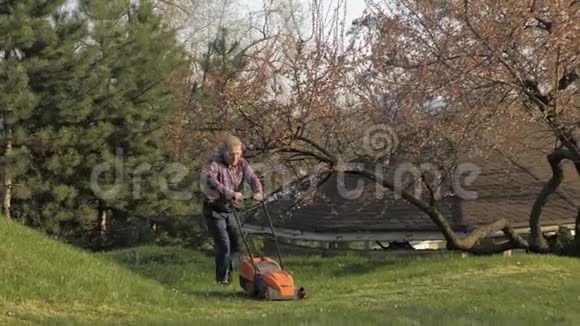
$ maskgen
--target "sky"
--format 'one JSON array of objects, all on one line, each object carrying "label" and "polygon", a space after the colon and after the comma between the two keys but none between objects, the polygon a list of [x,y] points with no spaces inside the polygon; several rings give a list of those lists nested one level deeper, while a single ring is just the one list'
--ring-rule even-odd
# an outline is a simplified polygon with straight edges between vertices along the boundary
[{"label": "sky", "polygon": [[366,7],[364,0],[347,0],[347,9],[346,18],[348,23],[349,21],[349,24],[355,19],[360,17]]},{"label": "sky", "polygon": [[347,11],[346,16],[347,22],[351,23],[354,19],[361,17],[363,12],[366,7],[364,0],[347,0]]},{"label": "sky", "polygon": [[[349,24],[355,19],[360,17],[366,7],[364,0],[346,0],[346,19]],[[252,10],[257,10],[261,9],[262,1],[256,0],[239,0],[240,4],[246,6]],[[321,0],[323,7],[327,8],[337,4],[340,0]],[[294,0],[295,2],[300,3],[308,3],[313,1],[311,0]]]},{"label": "sky", "polygon": [[[355,19],[361,16],[363,12],[366,7],[364,0],[346,0],[346,20],[349,25]],[[250,9],[251,10],[257,10],[261,9],[262,1],[254,0],[238,0],[241,5]],[[324,7],[328,8],[330,6],[335,5],[340,0],[321,0]],[[67,7],[73,7],[76,0],[67,0]],[[293,0],[299,3],[307,3],[313,0]]]},{"label": "sky", "polygon": [[[347,21],[351,21],[356,18],[359,18],[366,6],[365,5],[364,0],[346,0],[347,10]],[[260,8],[262,2],[255,0],[239,0],[241,4],[243,4],[249,8]],[[338,0],[321,0],[324,6],[326,7],[333,4],[337,4]],[[77,0],[67,0],[68,6],[72,6]],[[295,1],[304,3],[308,0],[295,0]]]},{"label": "sky", "polygon": [[[366,7],[365,0],[292,0],[294,3],[302,5],[307,10],[310,4],[315,1],[320,1],[324,12],[326,12],[329,8],[333,8],[339,3],[346,1],[346,30],[347,32],[353,20],[362,16],[363,12]],[[242,10],[234,15],[242,17],[245,16],[251,12],[258,12],[263,10],[263,0],[229,0],[233,3],[237,3]],[[200,23],[206,26],[206,20],[201,17],[197,17],[192,20],[188,20],[194,26],[199,27]],[[181,31],[181,38],[185,40],[189,39],[194,40],[190,37],[193,35],[187,28]],[[77,0],[67,0],[67,8],[74,8]],[[208,28],[207,33],[212,34],[201,38],[204,39],[213,37],[213,34]],[[201,18],[201,21],[195,21]],[[189,25],[187,22],[185,26]],[[274,1],[275,4],[278,1]]]}]

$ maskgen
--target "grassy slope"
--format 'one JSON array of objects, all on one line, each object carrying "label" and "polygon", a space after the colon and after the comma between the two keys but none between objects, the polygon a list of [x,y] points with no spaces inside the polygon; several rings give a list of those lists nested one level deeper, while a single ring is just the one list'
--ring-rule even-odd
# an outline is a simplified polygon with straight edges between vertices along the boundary
[{"label": "grassy slope", "polygon": [[526,256],[471,258],[449,257],[373,260],[356,257],[326,258],[290,258],[287,264],[299,284],[308,288],[310,299],[298,302],[261,302],[247,299],[240,295],[237,285],[227,288],[219,288],[212,283],[212,259],[197,252],[176,248],[145,247],[94,255],[60,244],[16,224],[0,222],[0,323],[62,323],[131,322],[137,324],[181,323],[263,324],[331,324],[340,325],[361,324],[437,324],[448,322],[455,324],[580,324],[580,260],[545,256]]}]

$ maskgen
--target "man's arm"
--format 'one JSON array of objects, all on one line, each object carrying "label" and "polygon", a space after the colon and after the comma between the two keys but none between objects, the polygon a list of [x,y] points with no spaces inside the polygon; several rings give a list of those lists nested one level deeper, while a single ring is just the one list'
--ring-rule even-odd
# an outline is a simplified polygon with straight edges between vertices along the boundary
[{"label": "man's arm", "polygon": [[207,184],[222,194],[225,198],[225,199],[229,201],[233,198],[234,192],[230,189],[218,179],[219,168],[218,164],[213,160],[209,165],[207,169]]},{"label": "man's arm", "polygon": [[251,187],[253,192],[263,194],[263,188],[261,182],[247,161],[245,161],[244,164],[244,179]]}]

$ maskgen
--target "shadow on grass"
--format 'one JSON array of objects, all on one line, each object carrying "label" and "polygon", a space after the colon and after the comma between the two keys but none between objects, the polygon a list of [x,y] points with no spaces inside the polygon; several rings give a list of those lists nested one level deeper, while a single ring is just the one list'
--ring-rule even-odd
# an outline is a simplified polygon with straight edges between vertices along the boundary
[{"label": "shadow on grass", "polygon": [[229,291],[207,290],[191,290],[189,291],[184,291],[185,294],[204,298],[224,299],[247,300],[251,300],[244,292],[240,291]]},{"label": "shadow on grass", "polygon": [[[235,281],[229,288],[213,289],[206,286],[210,284],[215,284],[213,280],[213,253],[208,251],[203,252],[180,248],[170,248],[148,247],[107,254],[105,257],[141,276],[157,281],[169,289],[175,290],[183,294],[203,298],[209,298],[243,300],[248,300]],[[305,279],[321,277],[349,277],[363,275],[383,269],[401,268],[409,262],[403,259],[369,259],[358,257],[316,258],[312,259],[307,257],[302,258],[294,256],[286,262],[286,267],[300,283]],[[198,275],[193,278],[187,275]],[[201,279],[199,273],[204,273]],[[238,267],[235,272],[237,277]],[[207,275],[207,284],[205,279]]]},{"label": "shadow on grass", "polygon": [[388,261],[384,261],[378,260],[376,261],[370,261],[362,263],[352,263],[344,265],[341,269],[337,270],[333,273],[335,277],[340,277],[353,276],[365,274],[372,272],[378,269],[381,269],[387,266],[392,266],[398,264],[406,264],[402,262]]},{"label": "shadow on grass", "polygon": [[390,258],[384,259],[368,259],[353,261],[348,258],[342,259],[334,257],[327,260],[324,260],[327,258],[318,258],[311,260],[307,258],[303,260],[298,260],[294,259],[287,264],[290,270],[300,271],[307,274],[317,274],[319,273],[336,277],[344,277],[361,275],[372,272],[376,270],[390,267],[393,268],[399,268],[408,264],[412,260],[399,258],[395,259]]},{"label": "shadow on grass", "polygon": [[[215,284],[213,276],[213,260],[209,252],[176,247],[141,247],[102,254],[103,259],[107,259],[128,270],[142,277],[156,281],[172,291],[176,290],[181,293],[186,294],[200,295],[202,292],[192,292],[196,285],[200,285]],[[207,283],[197,277],[191,278],[188,275],[200,275],[200,273],[207,273]]]}]

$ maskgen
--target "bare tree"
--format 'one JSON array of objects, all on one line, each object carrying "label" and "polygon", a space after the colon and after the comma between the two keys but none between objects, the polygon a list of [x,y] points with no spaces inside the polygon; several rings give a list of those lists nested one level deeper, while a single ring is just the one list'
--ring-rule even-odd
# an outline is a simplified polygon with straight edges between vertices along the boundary
[{"label": "bare tree", "polygon": [[[200,82],[215,95],[212,104],[191,96],[192,92],[184,91],[184,100],[196,121],[193,127],[198,129],[200,120],[227,120],[218,130],[233,131],[245,137],[252,146],[251,155],[277,155],[294,171],[309,167],[317,167],[317,174],[340,173],[354,174],[369,179],[394,192],[429,216],[446,238],[449,248],[477,253],[493,253],[515,248],[547,250],[539,229],[542,207],[561,182],[560,166],[565,159],[573,162],[578,170],[578,109],[572,101],[577,94],[577,45],[575,41],[577,4],[556,2],[524,8],[519,1],[493,2],[396,0],[379,3],[369,1],[369,14],[359,20],[351,33],[353,42],[345,48],[344,17],[340,0],[334,10],[323,10],[318,0],[311,5],[312,27],[304,30],[297,26],[301,19],[280,5],[276,11],[272,1],[265,3],[261,25],[254,22],[253,33],[257,38],[234,51],[232,45],[237,40],[224,40],[225,48],[244,57],[243,63],[233,69],[205,69]],[[495,222],[484,225],[462,238],[456,234],[436,203],[436,187],[448,181],[457,165],[459,153],[467,149],[477,155],[497,149],[529,120],[542,121],[559,143],[549,158],[555,174],[547,184],[531,214],[532,238],[531,246],[512,230],[507,219],[499,217]],[[416,196],[410,182],[400,190],[392,180],[348,162],[362,159],[389,164],[397,159],[422,161],[426,155],[445,172],[435,183],[423,173],[417,181],[429,196]],[[375,156],[360,151],[367,129],[378,122],[391,126],[398,137],[399,147]],[[498,232],[504,233],[505,242],[484,245],[482,239]],[[216,105],[227,112],[227,119],[217,110],[207,110]],[[195,146],[208,141],[209,137],[200,135]],[[183,83],[191,89],[198,89],[200,83]]]},{"label": "bare tree", "polygon": [[574,99],[578,97],[578,44],[576,35],[580,28],[579,20],[580,4],[576,1],[503,1],[425,1],[399,0],[398,1],[370,2],[373,13],[359,21],[359,26],[365,30],[363,46],[370,48],[372,53],[368,59],[372,65],[371,78],[376,74],[393,83],[398,83],[397,91],[401,94],[410,92],[417,101],[409,100],[406,104],[419,110],[428,98],[438,98],[445,104],[441,109],[447,112],[459,112],[468,116],[489,116],[495,124],[494,133],[500,132],[496,124],[511,120],[514,128],[530,119],[541,121],[549,127],[558,144],[546,158],[554,173],[538,197],[530,215],[531,250],[544,252],[548,249],[540,230],[541,212],[549,197],[557,190],[563,179],[562,164],[565,159],[571,161],[580,175],[580,153],[578,134],[580,126],[580,111]]}]

